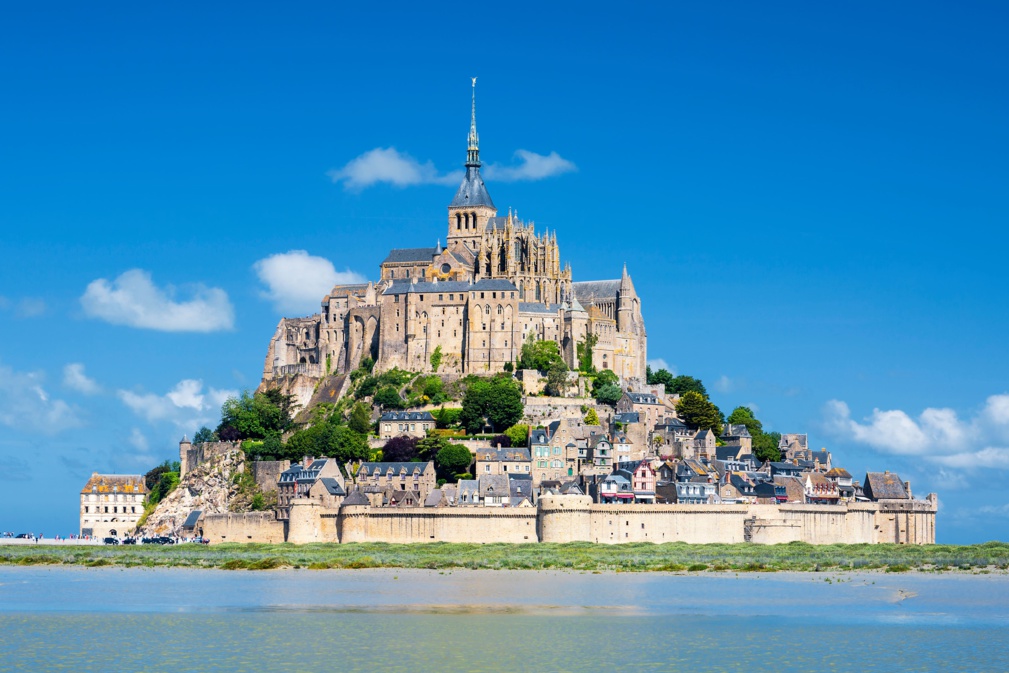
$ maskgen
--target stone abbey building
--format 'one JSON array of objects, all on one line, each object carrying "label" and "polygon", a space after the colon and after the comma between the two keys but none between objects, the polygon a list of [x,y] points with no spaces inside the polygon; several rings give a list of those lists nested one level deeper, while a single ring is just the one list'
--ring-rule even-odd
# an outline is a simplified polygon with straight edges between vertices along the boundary
[{"label": "stone abbey building", "polygon": [[574,282],[570,265],[562,264],[556,233],[537,233],[533,224],[521,221],[512,212],[500,216],[481,176],[474,94],[465,176],[448,208],[445,246],[393,249],[380,266],[379,280],[365,284],[335,286],[322,301],[320,313],[305,318],[282,318],[268,348],[263,383],[297,373],[313,378],[353,371],[366,355],[375,359],[377,372],[397,368],[413,371],[432,371],[431,357],[439,347],[442,358],[438,372],[463,374],[501,372],[506,364],[517,362],[523,342],[529,337],[557,342],[569,367],[577,368],[577,345],[591,333],[599,338],[593,350],[593,365],[599,369],[611,369],[623,379],[644,377],[647,342],[640,301],[625,267],[619,279]]}]

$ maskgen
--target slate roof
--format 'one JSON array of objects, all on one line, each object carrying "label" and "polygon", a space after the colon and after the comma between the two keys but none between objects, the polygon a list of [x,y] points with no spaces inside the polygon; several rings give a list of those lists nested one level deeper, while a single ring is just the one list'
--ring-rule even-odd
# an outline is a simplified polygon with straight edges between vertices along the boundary
[{"label": "slate roof", "polygon": [[182,525],[183,528],[188,528],[190,529],[195,528],[199,519],[202,514],[202,510],[192,510]]},{"label": "slate roof", "polygon": [[737,453],[739,449],[739,445],[727,445],[725,446],[716,446],[715,453],[716,459],[720,461],[737,460]]},{"label": "slate roof", "polygon": [[416,470],[422,474],[431,463],[429,460],[427,463],[417,462],[366,462],[361,464],[360,469],[362,474],[370,476],[376,474],[387,475],[391,469],[393,474],[397,475],[404,471],[408,474],[412,474]]},{"label": "slate roof", "polygon": [[560,308],[560,304],[546,304],[534,302],[519,302],[518,307],[519,313],[556,314]]},{"label": "slate roof", "polygon": [[897,474],[889,472],[879,473],[867,472],[863,487],[863,491],[866,496],[873,500],[890,499],[908,499],[909,497],[902,481]]},{"label": "slate roof", "polygon": [[324,477],[319,479],[330,495],[335,496],[343,496],[347,494],[337,479],[330,477]]},{"label": "slate roof", "polygon": [[533,429],[531,432],[531,438],[530,440],[531,444],[543,445],[549,443],[549,436],[547,431],[543,429]]},{"label": "slate roof", "polygon": [[476,461],[505,462],[527,462],[531,460],[529,449],[524,447],[513,447],[509,448],[481,448],[476,451]]},{"label": "slate roof", "polygon": [[478,166],[467,166],[466,173],[460,186],[449,207],[486,206],[496,209],[480,174]]},{"label": "slate roof", "polygon": [[751,436],[744,424],[727,424],[721,437],[729,437],[750,438]]},{"label": "slate roof", "polygon": [[436,254],[437,247],[425,247],[420,248],[394,249],[390,251],[387,257],[381,264],[392,263],[417,262],[430,262]]},{"label": "slate roof", "polygon": [[626,394],[634,404],[641,404],[656,405],[661,404],[656,395],[649,393],[645,393],[627,392]]},{"label": "slate roof", "polygon": [[420,412],[398,411],[390,411],[382,414],[381,421],[435,421],[433,415],[427,411]]},{"label": "slate roof", "polygon": [[419,282],[415,283],[405,280],[395,282],[383,292],[383,295],[398,295],[414,293],[460,292],[483,291],[517,291],[517,287],[507,280],[501,279],[483,279],[473,283],[461,281]]},{"label": "slate roof", "polygon": [[621,281],[618,279],[614,280],[586,281],[572,283],[575,296],[578,300],[584,303],[592,302],[592,300],[605,300],[614,299],[619,292]]},{"label": "slate roof", "polygon": [[370,505],[369,499],[358,489],[353,489],[350,493],[342,502],[342,506],[365,505]]},{"label": "slate roof", "polygon": [[479,493],[481,497],[510,497],[510,483],[507,475],[483,475],[478,479],[479,487]]},{"label": "slate roof", "polygon": [[672,418],[666,418],[664,422],[656,426],[656,429],[663,428],[667,428],[671,430],[677,430],[684,429],[688,426],[679,419],[674,417]]},{"label": "slate roof", "polygon": [[639,412],[625,412],[614,415],[614,422],[621,423],[636,423],[640,422],[640,417]]}]

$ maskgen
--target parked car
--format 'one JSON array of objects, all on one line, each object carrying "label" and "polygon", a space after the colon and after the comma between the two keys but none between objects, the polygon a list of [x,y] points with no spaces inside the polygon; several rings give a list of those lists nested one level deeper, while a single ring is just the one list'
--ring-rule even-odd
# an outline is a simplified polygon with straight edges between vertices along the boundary
[{"label": "parked car", "polygon": [[116,545],[120,544],[119,538],[113,537],[106,537],[103,541],[104,544],[109,545]]},{"label": "parked car", "polygon": [[16,536],[16,539],[30,539],[34,536],[28,533],[21,533]]},{"label": "parked car", "polygon": [[136,539],[134,538],[126,538],[122,540],[122,544],[127,545],[136,545],[137,543]]}]

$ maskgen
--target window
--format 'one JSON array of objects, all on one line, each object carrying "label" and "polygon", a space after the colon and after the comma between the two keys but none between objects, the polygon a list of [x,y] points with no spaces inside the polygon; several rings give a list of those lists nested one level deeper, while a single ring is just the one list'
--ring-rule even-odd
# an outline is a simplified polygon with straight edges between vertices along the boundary
[{"label": "window", "polygon": [[424,300],[424,295],[422,294],[419,295],[419,300],[422,301]]},{"label": "window", "polygon": [[438,298],[439,301],[443,301],[444,297],[444,295],[439,293]]},{"label": "window", "polygon": [[454,300],[454,294],[449,294],[449,300],[452,301]]},{"label": "window", "polygon": [[489,464],[485,464],[485,472],[489,472],[488,473],[491,471],[491,467]]}]

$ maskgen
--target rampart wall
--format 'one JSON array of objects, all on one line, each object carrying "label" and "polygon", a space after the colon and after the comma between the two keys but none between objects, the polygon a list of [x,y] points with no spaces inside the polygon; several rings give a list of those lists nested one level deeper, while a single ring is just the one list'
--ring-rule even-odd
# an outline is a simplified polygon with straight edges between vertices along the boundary
[{"label": "rampart wall", "polygon": [[208,514],[203,516],[203,535],[213,543],[232,542],[281,543],[285,541],[285,531],[283,522],[276,520],[275,514],[271,511],[266,512],[253,512],[241,514],[232,513],[222,514]]},{"label": "rampart wall", "polygon": [[308,543],[313,542],[385,542],[389,543],[462,542],[480,543],[579,542],[613,544],[637,542],[738,543],[778,544],[799,541],[812,544],[873,543],[932,544],[935,540],[936,501],[887,501],[841,505],[596,505],[586,496],[543,496],[536,507],[514,508],[470,507],[430,508],[375,508],[365,505],[350,505],[337,509],[324,509],[316,500],[302,499],[293,500],[286,532],[282,522],[274,521],[272,513],[206,515],[203,533],[213,542],[231,541]]}]

